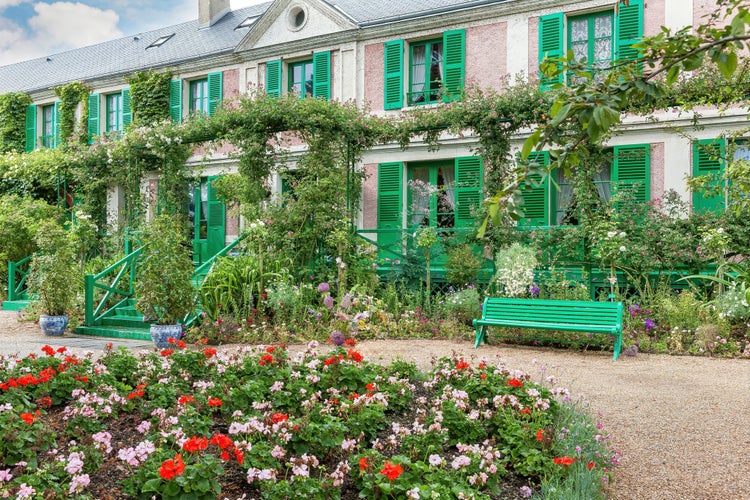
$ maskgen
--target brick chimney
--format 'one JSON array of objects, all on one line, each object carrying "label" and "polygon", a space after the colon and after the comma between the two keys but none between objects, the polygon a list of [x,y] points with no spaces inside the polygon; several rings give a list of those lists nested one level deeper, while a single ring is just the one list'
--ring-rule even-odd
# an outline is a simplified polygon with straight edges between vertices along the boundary
[{"label": "brick chimney", "polygon": [[229,0],[199,0],[199,26],[202,28],[206,28],[213,25],[227,13],[231,10]]}]

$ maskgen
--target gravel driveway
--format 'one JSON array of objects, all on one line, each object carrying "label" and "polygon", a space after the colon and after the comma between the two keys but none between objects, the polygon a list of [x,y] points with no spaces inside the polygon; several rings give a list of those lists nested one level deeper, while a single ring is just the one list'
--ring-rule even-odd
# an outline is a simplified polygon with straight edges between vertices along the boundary
[{"label": "gravel driveway", "polygon": [[[604,432],[611,434],[611,443],[622,452],[622,462],[616,469],[611,491],[613,498],[624,500],[637,499],[750,499],[750,360],[736,360],[639,354],[635,357],[622,356],[614,363],[610,354],[589,352],[581,353],[558,349],[524,348],[503,345],[474,348],[467,342],[420,340],[407,341],[366,341],[359,344],[358,349],[367,359],[388,361],[396,358],[416,362],[421,368],[428,368],[433,357],[450,356],[453,352],[476,361],[481,358],[503,362],[512,368],[526,370],[536,381],[552,373],[574,394],[581,394],[588,400],[593,414],[600,414]],[[16,313],[0,311],[0,354],[38,352],[44,342],[54,346],[66,345],[78,352],[101,349],[110,341],[67,334],[57,341],[43,336],[36,325],[16,322]],[[114,340],[115,344],[135,348],[150,347],[147,342]]]}]

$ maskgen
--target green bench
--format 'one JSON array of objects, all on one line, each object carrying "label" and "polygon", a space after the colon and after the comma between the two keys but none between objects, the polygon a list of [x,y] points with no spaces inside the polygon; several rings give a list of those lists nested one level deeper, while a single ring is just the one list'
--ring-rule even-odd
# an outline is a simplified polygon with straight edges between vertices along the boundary
[{"label": "green bench", "polygon": [[602,302],[534,299],[487,297],[484,302],[481,318],[472,320],[476,330],[475,348],[487,341],[486,328],[491,326],[579,332],[610,335],[614,337],[614,351],[613,360],[617,360],[622,348],[623,302]]}]

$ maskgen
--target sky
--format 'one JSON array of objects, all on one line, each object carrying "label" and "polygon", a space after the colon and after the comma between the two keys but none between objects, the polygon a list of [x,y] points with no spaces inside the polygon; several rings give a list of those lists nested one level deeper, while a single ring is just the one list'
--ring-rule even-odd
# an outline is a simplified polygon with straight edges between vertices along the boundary
[{"label": "sky", "polygon": [[[67,1],[0,0],[0,66],[48,55],[154,29],[198,18],[198,0],[89,0]],[[269,0],[230,0],[231,8],[236,9],[265,2]]]}]

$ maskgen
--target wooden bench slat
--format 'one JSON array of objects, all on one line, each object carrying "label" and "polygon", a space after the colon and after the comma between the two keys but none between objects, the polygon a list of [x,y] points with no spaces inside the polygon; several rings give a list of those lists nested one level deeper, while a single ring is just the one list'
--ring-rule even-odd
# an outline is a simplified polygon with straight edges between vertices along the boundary
[{"label": "wooden bench slat", "polygon": [[529,299],[488,297],[484,303],[481,318],[473,320],[476,330],[476,348],[486,339],[486,327],[490,326],[583,332],[587,333],[613,335],[615,339],[613,360],[618,358],[622,343],[622,318],[623,306],[622,302],[602,302],[568,301],[544,299]]}]

